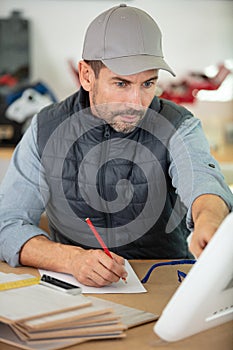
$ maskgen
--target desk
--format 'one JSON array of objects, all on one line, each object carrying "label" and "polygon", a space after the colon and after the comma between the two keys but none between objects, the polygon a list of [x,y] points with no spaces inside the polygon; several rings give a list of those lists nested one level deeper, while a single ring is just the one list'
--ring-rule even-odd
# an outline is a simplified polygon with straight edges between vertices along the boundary
[{"label": "desk", "polygon": [[[154,334],[153,329],[154,322],[131,329],[126,331],[126,338],[119,340],[101,340],[86,343],[66,348],[70,350],[132,350],[200,350],[228,350],[232,349],[233,343],[233,322],[229,322],[175,343],[166,343],[161,340]],[[149,293],[137,294],[108,294],[96,295],[99,297],[129,306],[160,314],[168,301],[175,291],[179,284],[177,280],[177,266],[167,266],[157,268],[152,274],[145,286]],[[130,261],[139,278],[143,277],[148,269],[155,261]],[[12,268],[0,261],[0,271],[18,273],[30,273],[34,275],[39,275],[38,270],[31,268]],[[0,349],[9,350],[15,350],[15,347],[0,343]],[[190,265],[182,266],[182,271],[188,272]]]},{"label": "desk", "polygon": [[14,149],[14,147],[4,147],[6,148],[0,147],[0,158],[5,159],[10,159],[13,153]]}]

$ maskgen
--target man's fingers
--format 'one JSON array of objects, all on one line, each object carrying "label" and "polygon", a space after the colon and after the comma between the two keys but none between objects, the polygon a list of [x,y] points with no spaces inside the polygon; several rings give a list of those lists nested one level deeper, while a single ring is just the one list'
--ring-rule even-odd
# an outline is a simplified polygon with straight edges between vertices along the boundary
[{"label": "man's fingers", "polygon": [[192,253],[196,260],[201,254],[202,252],[202,250],[198,243],[194,242],[193,243],[193,238],[190,243],[189,249],[191,253]]},{"label": "man's fingers", "polygon": [[205,237],[199,238],[201,237],[196,237],[196,236],[194,233],[191,238],[191,240],[189,246],[190,252],[195,256],[193,257],[198,258],[201,254],[205,248],[208,243],[208,241],[203,238]]},{"label": "man's fingers", "polygon": [[199,257],[213,236],[217,228],[216,224],[210,221],[205,218],[206,219],[199,222],[195,225],[195,226],[194,230],[190,236],[189,247],[190,252],[197,258]]},{"label": "man's fingers", "polygon": [[[112,258],[111,258],[108,256],[102,251],[98,251],[98,254],[99,262],[104,266],[106,275],[103,276],[107,279],[109,278],[113,281],[111,282],[115,282],[114,274],[115,275],[119,278],[126,277],[127,277],[127,273],[124,266],[124,259],[121,257],[111,252]],[[108,273],[110,272],[110,276]],[[111,279],[114,278],[114,280]]]},{"label": "man's fingers", "polygon": [[94,273],[96,274],[96,282],[98,279],[98,282],[101,286],[105,281],[105,284],[108,283],[118,282],[120,278],[121,277],[117,274],[111,269],[106,268],[102,263],[99,263],[95,268],[93,272]]},{"label": "man's fingers", "polygon": [[120,278],[126,277],[127,273],[124,266],[124,259],[120,257],[113,253],[113,258],[111,258],[105,254],[102,250],[87,250],[82,253],[81,261],[79,261],[77,271],[74,272],[74,276],[82,283],[86,285],[98,287],[108,285],[114,282],[118,282]]}]

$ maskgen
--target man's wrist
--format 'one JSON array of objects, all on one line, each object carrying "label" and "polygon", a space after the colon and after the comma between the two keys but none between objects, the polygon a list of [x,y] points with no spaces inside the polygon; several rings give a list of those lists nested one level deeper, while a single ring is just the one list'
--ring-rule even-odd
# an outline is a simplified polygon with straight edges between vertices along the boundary
[{"label": "man's wrist", "polygon": [[[58,247],[57,247],[62,260],[62,266],[59,268],[61,268],[63,272],[71,274],[73,274],[73,269],[77,270],[78,268],[78,262],[81,257],[83,252],[86,251],[82,248],[77,246],[66,245],[59,243],[58,242]],[[75,263],[75,267],[74,265]]]},{"label": "man's wrist", "polygon": [[73,260],[84,250],[82,248],[63,244],[49,240],[46,236],[40,235],[34,237],[27,241],[21,249],[19,256],[19,260],[22,265],[51,270],[59,272],[71,273],[70,272]]},{"label": "man's wrist", "polygon": [[194,226],[197,221],[199,221],[200,218],[208,216],[209,217],[213,217],[213,220],[219,222],[220,224],[229,213],[229,209],[227,205],[224,200],[220,197],[216,195],[212,194],[205,194],[196,198],[192,206],[192,216],[194,224]]}]

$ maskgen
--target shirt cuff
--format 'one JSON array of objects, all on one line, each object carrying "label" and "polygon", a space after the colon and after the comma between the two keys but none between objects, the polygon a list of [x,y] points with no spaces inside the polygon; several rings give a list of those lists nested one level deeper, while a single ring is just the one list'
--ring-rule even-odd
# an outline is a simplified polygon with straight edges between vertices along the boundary
[{"label": "shirt cuff", "polygon": [[30,224],[24,224],[18,225],[18,222],[17,225],[11,225],[10,229],[6,229],[7,233],[8,239],[5,240],[6,244],[3,248],[4,254],[4,259],[7,263],[13,267],[19,266],[23,266],[19,263],[19,255],[22,248],[25,243],[32,238],[41,235],[46,236],[50,240],[50,236],[44,231],[38,227]]}]

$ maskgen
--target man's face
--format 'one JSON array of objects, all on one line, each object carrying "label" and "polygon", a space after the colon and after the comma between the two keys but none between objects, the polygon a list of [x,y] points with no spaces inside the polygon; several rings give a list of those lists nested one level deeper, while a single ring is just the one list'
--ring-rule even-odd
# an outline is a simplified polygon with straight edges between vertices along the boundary
[{"label": "man's face", "polygon": [[150,70],[131,75],[123,76],[117,75],[105,67],[100,70],[98,79],[94,78],[91,88],[89,91],[90,102],[90,106],[93,114],[100,118],[105,120],[109,124],[117,131],[126,133],[132,131],[139,122],[144,116],[155,95],[156,84],[158,77],[158,70]]}]

